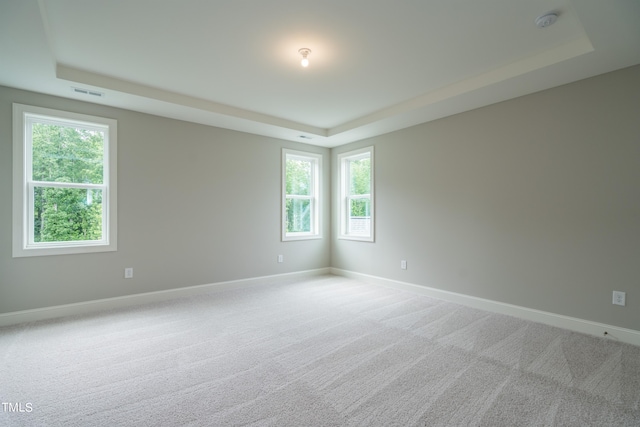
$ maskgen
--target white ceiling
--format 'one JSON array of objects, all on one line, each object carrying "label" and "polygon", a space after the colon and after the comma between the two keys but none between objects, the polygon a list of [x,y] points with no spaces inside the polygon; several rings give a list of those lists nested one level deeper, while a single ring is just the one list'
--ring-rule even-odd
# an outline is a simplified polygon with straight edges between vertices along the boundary
[{"label": "white ceiling", "polygon": [[[640,63],[640,0],[241,0],[0,0],[0,85],[14,87],[273,137],[331,147],[388,132]],[[534,25],[535,17],[554,10],[560,16],[555,24],[541,30]],[[298,48],[311,48],[309,68],[301,68]],[[72,86],[105,93],[103,98],[73,93]]]}]

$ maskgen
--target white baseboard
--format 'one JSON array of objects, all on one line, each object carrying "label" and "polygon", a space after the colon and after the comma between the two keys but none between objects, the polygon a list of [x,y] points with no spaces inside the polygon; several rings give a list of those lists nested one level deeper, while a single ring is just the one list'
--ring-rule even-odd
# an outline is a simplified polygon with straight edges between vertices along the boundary
[{"label": "white baseboard", "polygon": [[276,280],[301,278],[332,273],[329,268],[311,270],[243,279],[158,291],[96,300],[41,308],[4,313],[0,313],[0,327],[22,323],[89,313],[126,307],[190,296],[213,291],[217,291],[263,284]]},{"label": "white baseboard", "polygon": [[404,290],[488,311],[507,315],[591,335],[640,346],[640,331],[605,324],[543,311],[457,293],[405,282],[334,268],[323,268],[312,270],[235,280],[118,297],[5,313],[0,313],[0,327],[16,324],[89,313],[162,301],[210,292],[265,284],[273,280],[302,278],[326,274],[331,274],[356,279],[370,283]]},{"label": "white baseboard", "polygon": [[640,346],[640,331],[629,329],[557,314],[510,304],[447,291],[415,284],[334,268],[329,268],[332,274],[360,280],[369,283],[395,288],[444,300],[475,308],[516,317],[573,331]]}]

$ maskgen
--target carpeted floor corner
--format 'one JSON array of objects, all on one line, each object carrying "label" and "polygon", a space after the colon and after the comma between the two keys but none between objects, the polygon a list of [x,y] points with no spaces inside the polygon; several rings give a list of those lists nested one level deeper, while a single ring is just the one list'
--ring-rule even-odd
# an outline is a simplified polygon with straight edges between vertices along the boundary
[{"label": "carpeted floor corner", "polygon": [[22,412],[0,408],[0,426],[572,426],[640,426],[640,347],[614,342],[401,291],[334,276],[322,276],[304,280],[290,280],[103,313],[0,328],[0,402],[21,404]]}]

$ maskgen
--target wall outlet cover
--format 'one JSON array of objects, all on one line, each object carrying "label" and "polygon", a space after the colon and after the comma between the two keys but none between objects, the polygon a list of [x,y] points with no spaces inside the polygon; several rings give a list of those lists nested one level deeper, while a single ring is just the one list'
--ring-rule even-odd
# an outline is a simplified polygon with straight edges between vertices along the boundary
[{"label": "wall outlet cover", "polygon": [[613,299],[612,303],[615,305],[625,306],[626,300],[626,294],[625,292],[617,291],[613,291]]}]

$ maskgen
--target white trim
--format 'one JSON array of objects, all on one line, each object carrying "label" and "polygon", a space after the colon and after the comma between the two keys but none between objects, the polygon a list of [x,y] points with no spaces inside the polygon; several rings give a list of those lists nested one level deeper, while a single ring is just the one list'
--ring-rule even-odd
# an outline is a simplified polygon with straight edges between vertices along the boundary
[{"label": "white trim", "polygon": [[[282,175],[281,202],[281,238],[283,242],[300,240],[321,239],[322,237],[321,217],[322,207],[322,154],[282,148],[282,162],[281,171]],[[311,177],[311,194],[308,196],[292,195],[287,195],[286,190],[286,163],[289,156],[301,160],[310,162],[312,166]],[[286,225],[287,220],[286,203],[287,198],[306,200],[310,200],[311,218],[311,232],[286,232]]]},{"label": "white trim", "polygon": [[330,268],[331,274],[360,280],[369,283],[403,290],[483,310],[512,316],[527,320],[599,337],[603,337],[613,340],[640,346],[640,331],[605,324],[558,314],[500,302],[419,285],[341,269]]},{"label": "white trim", "polygon": [[126,307],[196,295],[216,291],[266,284],[274,280],[303,278],[331,273],[329,268],[318,269],[258,277],[221,282],[193,286],[124,296],[89,301],[6,313],[0,313],[0,327],[22,323],[83,314]]},{"label": "white trim", "polygon": [[[355,150],[338,154],[337,159],[338,164],[339,198],[339,213],[340,223],[338,227],[337,239],[351,240],[369,242],[375,242],[375,178],[374,146],[369,146]],[[370,158],[370,192],[368,195],[370,202],[370,220],[368,234],[353,234],[348,231],[348,224],[350,219],[349,210],[350,212],[349,201],[350,199],[364,198],[364,195],[350,195],[350,174],[347,168],[347,161],[354,161],[366,158]]]},{"label": "white trim", "polygon": [[[13,192],[12,196],[13,214],[12,257],[23,257],[117,251],[117,120],[47,108],[13,103]],[[72,124],[88,129],[101,130],[105,135],[103,183],[98,185],[94,184],[63,183],[53,182],[41,183],[32,179],[30,146],[31,142],[29,123],[33,122],[63,125]],[[101,240],[87,241],[34,243],[32,217],[29,209],[33,206],[33,189],[36,184],[40,186],[60,188],[94,188],[102,190],[102,225],[103,235]]]}]

